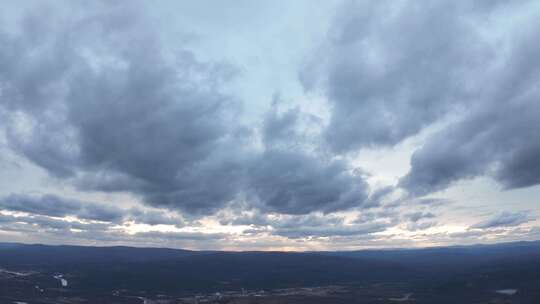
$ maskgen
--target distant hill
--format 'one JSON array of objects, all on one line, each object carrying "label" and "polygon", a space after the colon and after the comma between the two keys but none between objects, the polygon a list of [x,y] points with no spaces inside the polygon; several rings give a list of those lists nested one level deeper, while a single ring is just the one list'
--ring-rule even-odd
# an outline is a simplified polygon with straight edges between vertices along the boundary
[{"label": "distant hill", "polygon": [[36,244],[0,243],[0,265],[5,267],[10,266],[25,267],[46,266],[76,264],[128,262],[144,262],[170,260],[176,259],[195,254],[202,254],[206,252],[161,248],[143,248],[119,246],[108,247],[74,246],[61,245],[57,246]]},{"label": "distant hill", "polygon": [[0,243],[0,268],[20,270],[35,270],[44,273],[64,273],[70,282],[70,288],[91,291],[103,291],[123,289],[132,290],[145,290],[151,292],[188,292],[251,289],[260,289],[354,283],[407,282],[439,290],[447,290],[457,286],[461,288],[470,283],[504,287],[540,283],[540,242],[520,242],[494,245],[461,246],[419,249],[373,250],[339,252],[241,252],[195,251],[173,249],[117,247],[52,246]]},{"label": "distant hill", "polygon": [[397,262],[402,265],[420,270],[455,271],[459,271],[473,267],[490,266],[496,264],[518,262],[520,263],[540,261],[540,241],[532,241],[528,242],[516,242],[484,245],[484,244],[465,246],[437,247],[414,249],[369,250],[333,252],[325,252],[327,255],[366,259],[375,259],[381,261]]}]

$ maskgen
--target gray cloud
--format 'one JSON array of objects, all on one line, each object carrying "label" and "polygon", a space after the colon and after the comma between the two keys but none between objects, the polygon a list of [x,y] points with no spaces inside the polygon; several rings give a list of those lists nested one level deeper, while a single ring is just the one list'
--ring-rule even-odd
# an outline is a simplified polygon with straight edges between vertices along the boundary
[{"label": "gray cloud", "polygon": [[274,104],[271,109],[266,115],[262,131],[262,138],[266,146],[278,145],[281,143],[296,145],[300,144],[301,139],[301,135],[295,127],[296,127],[300,119],[301,113],[299,108],[292,109],[280,114],[278,111],[276,101],[274,101]]},{"label": "gray cloud", "polygon": [[[2,210],[29,213],[32,217],[24,217],[25,219],[29,219],[28,223],[35,223],[40,224],[37,221],[46,217],[51,217],[62,218],[68,216],[73,216],[79,219],[84,220],[119,223],[129,220],[139,224],[158,225],[173,225],[180,227],[185,225],[184,220],[171,212],[148,210],[137,208],[124,209],[104,203],[99,203],[66,198],[50,194],[40,195],[11,194],[0,198],[0,211]],[[60,221],[59,223],[69,223]],[[16,218],[23,219],[23,217]]]},{"label": "gray cloud", "polygon": [[262,140],[266,148],[270,149],[309,150],[317,149],[320,144],[320,130],[323,124],[320,117],[304,112],[298,107],[280,111],[280,108],[286,103],[278,96],[274,96],[271,108],[265,115],[263,125],[261,129],[262,136]]},{"label": "gray cloud", "polygon": [[[538,155],[540,146],[534,133],[539,127],[540,108],[536,101],[539,97],[536,84],[540,75],[535,54],[539,52],[537,21],[525,26],[527,30],[508,36],[500,36],[496,43],[480,32],[495,25],[489,16],[498,16],[511,9],[520,9],[521,4],[446,2],[425,3],[381,1],[375,4],[352,2],[344,5],[334,22],[326,43],[314,55],[313,63],[307,65],[301,76],[307,90],[321,90],[327,95],[332,111],[330,124],[324,132],[328,143],[336,152],[346,152],[365,147],[395,144],[429,126],[451,113],[463,117],[427,139],[426,144],[412,155],[411,172],[400,181],[400,185],[415,197],[444,189],[457,180],[485,175],[492,176],[508,189],[531,186],[540,183]],[[507,51],[501,52],[502,45]]]},{"label": "gray cloud", "polygon": [[445,205],[449,205],[453,203],[453,201],[449,199],[437,198],[419,198],[421,199],[416,199],[412,201],[415,203],[421,205],[425,205],[433,207],[443,206]]},{"label": "gray cloud", "polygon": [[392,226],[387,223],[377,222],[371,223],[349,225],[331,226],[302,227],[280,228],[276,229],[271,233],[293,239],[298,238],[303,238],[312,237],[316,238],[327,237],[343,237],[365,235],[383,231]]},{"label": "gray cloud", "polygon": [[415,212],[407,214],[405,216],[409,221],[413,222],[417,222],[424,219],[431,219],[435,217],[435,214],[434,214],[430,212],[425,212],[417,211],[419,212]]},{"label": "gray cloud", "polygon": [[276,212],[295,214],[303,214],[315,211],[322,211],[327,213],[354,207],[362,207],[367,198],[367,191],[368,187],[364,180],[350,171],[344,162],[327,160],[303,153],[288,151],[270,150],[263,153],[249,172],[249,184],[257,199],[261,201],[263,207]]},{"label": "gray cloud", "polygon": [[35,233],[38,232],[43,231],[47,232],[56,231],[55,233],[67,233],[72,229],[93,232],[102,232],[112,228],[112,224],[102,223],[89,223],[85,222],[71,221],[39,215],[25,216],[16,216],[0,214],[0,230],[8,231],[29,232]]},{"label": "gray cloud", "polygon": [[67,220],[36,215],[32,216],[16,216],[0,214],[0,232],[8,232],[23,233],[25,236],[40,242],[49,241],[65,243],[88,244],[88,242],[108,242],[112,244],[123,243],[163,246],[163,242],[173,242],[192,241],[201,246],[198,242],[206,243],[225,239],[228,234],[216,233],[188,232],[164,232],[152,231],[130,234],[121,229],[117,229],[114,225],[106,223],[92,223]]},{"label": "gray cloud", "polygon": [[401,185],[411,193],[420,195],[443,189],[447,187],[457,180],[484,175],[491,176],[510,189],[530,186],[540,183],[540,163],[536,157],[540,152],[540,141],[536,140],[535,132],[540,128],[540,107],[537,101],[540,95],[533,90],[527,96],[518,96],[512,100],[503,100],[497,105],[475,113],[463,121],[444,130],[430,138],[422,148],[414,153],[411,162],[411,171],[400,181]]},{"label": "gray cloud", "polygon": [[250,214],[245,214],[231,218],[224,218],[222,222],[225,223],[230,223],[236,225],[269,226],[280,229],[281,228],[310,227],[317,227],[329,225],[339,225],[343,224],[344,220],[342,217],[327,215],[314,214],[298,215],[279,215],[275,214],[272,216],[258,212],[255,212]]},{"label": "gray cloud", "polygon": [[422,3],[413,1],[397,2],[393,1],[361,2],[351,1],[344,5],[336,17],[327,40],[313,56],[312,62],[308,63],[299,76],[306,90],[321,90],[327,95],[332,111],[330,123],[325,133],[327,141],[335,151],[344,152],[364,147],[395,144],[421,130],[454,109],[461,102],[471,100],[470,82],[476,79],[478,70],[490,57],[490,50],[480,37],[475,23],[488,15],[491,9],[463,1]]},{"label": "gray cloud", "polygon": [[7,137],[11,147],[56,177],[72,179],[82,190],[129,191],[140,195],[150,204],[178,208],[194,213],[206,213],[234,198],[240,169],[235,157],[240,153],[239,149],[232,150],[234,155],[220,154],[232,147],[231,119],[237,108],[236,101],[220,92],[220,85],[234,74],[234,69],[225,64],[204,63],[197,60],[194,54],[186,50],[167,49],[135,6],[113,5],[103,8],[98,4],[85,7],[92,13],[86,13],[80,18],[57,17],[53,28],[41,27],[43,20],[37,13],[24,18],[20,34],[3,34],[0,61],[3,68],[0,77],[2,88],[0,107],[12,114],[7,125]]},{"label": "gray cloud", "polygon": [[[226,62],[212,62],[205,58],[230,58],[214,49],[199,55],[184,37],[170,37],[136,3],[110,3],[68,4],[68,9],[53,6],[47,9],[47,20],[37,8],[0,33],[0,154],[13,151],[46,171],[52,177],[80,191],[126,193],[147,204],[146,208],[120,208],[109,203],[70,199],[52,195],[31,196],[16,194],[0,198],[0,210],[24,212],[26,216],[0,216],[3,231],[49,231],[59,237],[106,241],[125,240],[225,240],[226,235],[190,233],[141,233],[129,236],[110,229],[117,224],[135,224],[189,226],[202,216],[216,214],[222,224],[249,225],[252,233],[297,238],[348,238],[349,242],[398,225],[411,231],[424,230],[437,224],[432,213],[417,210],[448,205],[448,200],[422,197],[464,179],[490,175],[507,190],[540,184],[540,142],[535,132],[540,129],[539,82],[540,78],[538,23],[525,24],[530,19],[521,18],[514,29],[497,21],[513,8],[530,5],[496,2],[348,2],[341,7],[327,36],[302,69],[300,79],[305,90],[322,94],[328,102],[329,117],[310,104],[310,99],[286,104],[276,97],[269,111],[246,120],[262,123],[245,126],[241,101],[231,94],[237,81],[251,80],[236,76],[241,71]],[[424,144],[413,153],[410,172],[400,180],[399,185],[369,189],[366,173],[355,166],[364,149],[393,146],[425,130]],[[471,232],[492,226],[519,225],[523,218],[508,214],[470,227]],[[361,213],[351,222],[328,213],[349,210]],[[230,218],[219,218],[222,210],[237,214]],[[240,66],[250,68],[252,58],[241,62]],[[259,100],[245,100],[260,108]],[[243,89],[253,90],[257,85],[247,84]],[[80,221],[68,221],[65,216],[76,217]]]},{"label": "gray cloud", "polygon": [[140,232],[135,234],[135,237],[140,237],[146,239],[176,240],[198,240],[202,241],[207,240],[216,240],[225,238],[228,234],[220,233],[212,233],[190,232],[164,232],[152,231],[150,232]]},{"label": "gray cloud", "polygon": [[5,210],[29,213],[32,214],[58,217],[71,216],[75,216],[81,219],[104,221],[112,222],[121,220],[124,216],[125,210],[115,207],[109,205],[64,198],[54,195],[33,196],[18,194],[11,194],[11,195],[0,198],[0,210]]},{"label": "gray cloud", "polygon": [[169,212],[147,210],[143,210],[136,208],[131,208],[127,216],[127,219],[132,220],[136,223],[148,224],[153,226],[158,225],[173,225],[179,228],[186,225],[185,221],[177,216],[175,216]]},{"label": "gray cloud", "polygon": [[254,235],[265,234],[284,237],[291,239],[314,238],[344,237],[361,236],[383,231],[397,224],[397,221],[389,218],[389,213],[383,211],[374,216],[350,223],[346,223],[345,218],[340,216],[317,213],[313,213],[300,215],[284,214],[266,214],[258,212],[246,213],[238,215],[230,215],[222,216],[220,220],[221,224],[248,225],[252,227],[243,231],[244,234]]},{"label": "gray cloud", "polygon": [[[537,156],[540,152],[540,142],[535,130],[540,129],[540,106],[538,102],[540,95],[537,84],[540,79],[540,71],[536,54],[540,51],[539,33],[536,29],[539,21],[535,20],[510,39],[503,40],[507,49],[507,53],[499,52],[485,68],[486,74],[476,81],[476,102],[470,105],[463,117],[428,138],[425,144],[412,155],[410,172],[400,181],[400,185],[414,195],[421,195],[444,189],[459,180],[481,176],[490,176],[499,182],[507,189],[526,187],[540,183],[540,163]],[[526,18],[524,22],[532,22]]]},{"label": "gray cloud", "polygon": [[364,208],[373,206],[378,202],[368,202],[368,195],[369,188],[363,177],[355,172],[345,161],[335,160],[315,149],[310,149],[310,137],[307,131],[303,129],[305,120],[310,120],[306,114],[294,109],[278,113],[275,105],[265,118],[263,128],[263,142],[265,150],[253,162],[248,171],[248,194],[252,195],[253,199],[260,202],[260,207],[269,211],[290,214],[305,214],[316,211],[321,211],[326,213],[358,207]]},{"label": "gray cloud", "polygon": [[368,199],[366,203],[367,206],[378,206],[385,197],[391,194],[395,190],[395,186],[386,186],[371,192]]},{"label": "gray cloud", "polygon": [[226,215],[222,214],[218,215],[220,224],[223,225],[245,225],[260,226],[264,226],[271,225],[271,219],[266,214],[262,214],[259,212],[251,212],[253,213],[227,214]]},{"label": "gray cloud", "polygon": [[446,233],[444,234],[451,238],[461,239],[468,238],[473,238],[475,241],[484,236],[488,233],[487,231],[477,230],[468,230],[461,232]]},{"label": "gray cloud", "polygon": [[390,222],[396,224],[399,220],[399,212],[393,209],[389,208],[373,211],[369,211],[363,210],[357,217],[353,222],[359,224],[378,220],[382,220]]},{"label": "gray cloud", "polygon": [[411,222],[407,224],[406,228],[410,231],[414,231],[425,230],[432,227],[436,226],[438,223],[434,221],[423,221],[421,222]]},{"label": "gray cloud", "polygon": [[[199,61],[195,54],[185,49],[169,49],[136,7],[90,5],[92,14],[84,13],[82,18],[57,18],[54,29],[40,28],[40,16],[30,15],[24,22],[30,27],[22,27],[22,35],[7,34],[2,37],[7,53],[1,58],[9,67],[0,78],[3,87],[10,88],[2,93],[0,107],[11,114],[6,126],[8,141],[12,148],[56,177],[69,180],[81,190],[113,192],[126,191],[140,196],[149,205],[180,210],[191,215],[207,215],[246,195],[256,201],[258,207],[277,212],[300,214],[315,211],[332,212],[363,205],[368,191],[367,184],[349,168],[346,163],[307,149],[313,144],[304,124],[315,123],[316,119],[296,109],[279,114],[274,108],[267,114],[261,134],[264,145],[263,152],[253,149],[255,139],[252,130],[244,128],[235,118],[239,110],[239,102],[224,93],[223,86],[236,71],[230,65]],[[17,62],[25,68],[11,66],[12,61]],[[77,28],[77,36],[71,31]]]},{"label": "gray cloud", "polygon": [[471,228],[476,229],[487,229],[505,227],[519,226],[520,225],[533,220],[526,212],[502,212],[484,221],[478,223],[471,226]]}]

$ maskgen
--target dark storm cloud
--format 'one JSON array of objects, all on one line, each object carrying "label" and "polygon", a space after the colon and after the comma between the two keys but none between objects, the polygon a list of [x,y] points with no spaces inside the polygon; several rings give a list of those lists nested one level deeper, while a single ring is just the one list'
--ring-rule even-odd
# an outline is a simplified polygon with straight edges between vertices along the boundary
[{"label": "dark storm cloud", "polygon": [[463,102],[472,98],[470,84],[475,79],[479,68],[489,59],[491,51],[478,35],[475,25],[488,15],[490,10],[465,1],[436,1],[428,2],[404,1],[400,2],[392,1],[362,2],[352,1],[344,5],[335,19],[327,40],[313,56],[312,62],[307,65],[299,77],[307,90],[321,90],[327,95],[332,111],[330,123],[325,133],[327,141],[335,151],[345,152],[364,147],[396,144],[434,122]]},{"label": "dark storm cloud", "polygon": [[507,227],[518,226],[533,220],[526,212],[502,212],[484,221],[478,223],[471,226],[471,228],[476,229],[489,229],[494,228]]}]

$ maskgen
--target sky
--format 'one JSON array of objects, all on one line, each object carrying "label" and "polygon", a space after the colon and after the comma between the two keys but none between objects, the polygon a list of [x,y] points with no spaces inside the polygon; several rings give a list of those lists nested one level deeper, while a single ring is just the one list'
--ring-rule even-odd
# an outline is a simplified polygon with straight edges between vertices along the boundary
[{"label": "sky", "polygon": [[540,239],[540,33],[540,4],[536,1],[246,1],[24,1],[5,1],[0,12],[0,242],[157,247],[228,250],[341,250],[459,245]]}]

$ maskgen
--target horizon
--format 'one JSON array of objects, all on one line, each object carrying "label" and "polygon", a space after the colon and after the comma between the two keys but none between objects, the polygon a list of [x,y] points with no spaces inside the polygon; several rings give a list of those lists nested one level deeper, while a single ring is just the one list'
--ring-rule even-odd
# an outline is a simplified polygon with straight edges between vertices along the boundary
[{"label": "horizon", "polygon": [[449,245],[420,247],[394,247],[372,248],[367,248],[348,250],[326,250],[314,251],[292,250],[288,251],[270,250],[204,250],[183,248],[165,247],[144,247],[125,245],[91,245],[55,244],[33,243],[1,242],[0,244],[5,245],[46,246],[51,247],[71,247],[94,248],[117,248],[140,249],[159,249],[185,251],[200,252],[232,253],[314,253],[337,252],[354,252],[377,251],[408,251],[438,249],[444,249],[476,247],[494,247],[504,245],[508,245],[513,246],[517,244],[527,244],[540,243],[540,240],[528,240],[526,241],[516,241],[493,243],[480,243],[465,245]]},{"label": "horizon", "polygon": [[237,1],[232,4],[209,1],[98,1],[6,1],[0,13],[0,242],[112,246],[237,251],[340,251],[393,248],[427,248],[540,240],[540,88],[540,2],[398,1]]}]

